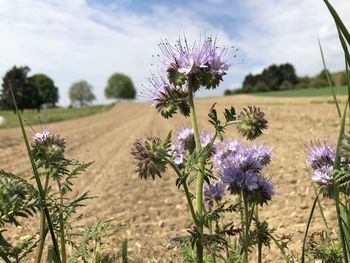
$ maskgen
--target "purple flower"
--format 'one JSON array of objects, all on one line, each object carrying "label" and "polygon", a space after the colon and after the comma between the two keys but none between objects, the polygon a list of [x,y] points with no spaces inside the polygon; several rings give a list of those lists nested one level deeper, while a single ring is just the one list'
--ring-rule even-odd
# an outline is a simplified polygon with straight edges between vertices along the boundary
[{"label": "purple flower", "polygon": [[251,171],[243,172],[241,169],[233,167],[229,167],[229,168],[224,169],[223,173],[221,177],[221,181],[226,185],[231,192],[235,193],[239,193],[242,191],[249,192],[253,191],[259,187],[258,184],[259,179],[257,175]]},{"label": "purple flower", "polygon": [[264,166],[270,163],[271,159],[271,150],[266,147],[263,145],[249,145],[245,150],[245,154],[252,157],[252,158],[257,160],[262,164],[260,165]]},{"label": "purple flower", "polygon": [[196,42],[192,45],[189,44],[186,38],[178,40],[173,47],[167,40],[163,41],[158,45],[164,56],[164,62],[170,83],[182,83],[184,80],[181,75],[195,79],[199,85],[205,86],[208,88],[215,88],[223,78],[230,66],[227,60],[229,49],[228,47],[218,48],[216,38],[209,37],[202,41]]},{"label": "purple flower", "polygon": [[[195,149],[195,144],[194,133],[192,128],[184,128],[179,131],[178,136],[175,143],[171,145],[170,150],[174,157],[174,162],[177,164],[182,164],[184,160],[186,153],[188,152],[191,154]],[[212,137],[212,134],[208,134],[202,131],[201,131],[199,136],[201,145],[203,147],[207,146],[210,142]],[[215,141],[213,146],[212,151],[215,152],[217,142]]]},{"label": "purple flower", "polygon": [[37,141],[41,141],[42,142],[51,135],[50,134],[50,133],[48,129],[44,129],[43,131],[35,133],[34,137],[33,138],[33,142]]},{"label": "purple flower", "polygon": [[330,145],[329,141],[324,140],[322,141],[312,141],[309,146],[305,147],[308,155],[307,162],[314,170],[316,170],[325,166],[333,166],[333,165],[335,161],[335,147]]},{"label": "purple flower", "polygon": [[241,149],[242,147],[238,141],[234,140],[235,141],[230,141],[221,145],[221,148],[220,146],[216,147],[218,148],[214,156],[214,166],[216,170],[221,170],[221,171],[231,165],[232,165],[232,160],[233,156],[237,154]]},{"label": "purple flower", "polygon": [[333,179],[331,175],[330,174],[333,170],[333,166],[325,165],[323,166],[318,168],[314,170],[313,176],[311,177],[312,181],[321,186],[329,186],[333,184]]},{"label": "purple flower", "polygon": [[259,176],[258,179],[258,186],[252,194],[248,195],[248,200],[252,202],[252,201],[257,203],[261,205],[265,204],[272,199],[272,195],[273,196],[276,194],[273,185],[269,179],[261,176]]},{"label": "purple flower", "polygon": [[226,185],[221,181],[217,181],[214,183],[210,184],[204,183],[203,188],[204,199],[206,203],[210,205],[210,201],[214,200],[215,201],[221,201],[225,194]]}]

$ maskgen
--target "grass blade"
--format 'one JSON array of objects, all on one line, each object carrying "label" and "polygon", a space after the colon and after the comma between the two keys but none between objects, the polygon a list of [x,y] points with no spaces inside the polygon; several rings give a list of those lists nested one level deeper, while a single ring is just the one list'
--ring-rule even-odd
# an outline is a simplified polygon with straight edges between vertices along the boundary
[{"label": "grass blade", "polygon": [[16,113],[18,117],[21,129],[22,134],[25,144],[28,156],[29,157],[32,168],[37,185],[39,193],[46,219],[48,223],[49,229],[50,232],[53,245],[54,251],[56,255],[55,260],[56,258],[58,263],[61,263],[59,249],[57,241],[53,228],[50,216],[48,209],[46,205],[45,196],[38,171],[36,167],[31,153],[28,139],[26,134],[21,116],[19,112],[17,104],[12,87],[12,85],[10,85],[10,90],[13,101],[15,107]]},{"label": "grass blade", "polygon": [[305,263],[305,248],[306,240],[309,229],[311,222],[315,209],[318,199],[318,195],[317,195],[313,203],[313,205],[311,209],[305,232],[303,242],[302,251],[301,262],[304,263]]},{"label": "grass blade", "polygon": [[122,245],[122,263],[128,263],[128,239],[129,238],[125,237]]},{"label": "grass blade", "polygon": [[321,55],[324,68],[325,73],[328,81],[329,86],[331,89],[333,97],[336,107],[339,118],[341,118],[341,112],[339,106],[334,89],[333,85],[332,84],[331,79],[328,72],[325,61],[324,56],[323,50],[321,44],[319,37],[318,38],[318,42]]},{"label": "grass blade", "polygon": [[[344,258],[344,262],[348,263],[347,244],[346,245],[345,235],[341,218],[340,209],[340,195],[338,187],[338,184],[334,182],[334,196],[336,208],[338,222],[340,241],[341,241],[343,256]],[[335,161],[334,165],[334,169],[338,170],[341,168],[341,164],[340,147],[344,134],[345,127],[346,117],[347,108],[349,104],[349,100],[345,106],[345,107],[341,123],[341,128],[340,126],[339,134],[336,151]]]},{"label": "grass blade", "polygon": [[339,16],[336,11],[333,7],[329,2],[328,0],[324,0],[324,2],[329,10],[334,19],[335,22],[337,26],[343,34],[348,43],[349,45],[350,43],[350,34],[347,29],[346,27]]}]

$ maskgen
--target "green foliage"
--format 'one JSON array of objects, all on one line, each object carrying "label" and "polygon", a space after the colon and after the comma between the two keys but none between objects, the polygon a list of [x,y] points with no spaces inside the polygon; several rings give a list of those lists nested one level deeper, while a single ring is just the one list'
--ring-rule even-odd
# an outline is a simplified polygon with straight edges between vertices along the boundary
[{"label": "green foliage", "polygon": [[262,71],[262,73],[256,75],[248,74],[243,81],[242,90],[245,93],[257,92],[261,92],[273,90],[280,90],[283,82],[287,81],[294,85],[298,83],[298,79],[293,65],[286,63],[287,64],[276,65],[272,65]]},{"label": "green foliage", "polygon": [[52,107],[56,107],[55,106],[58,101],[59,97],[58,89],[55,85],[53,80],[51,78],[44,74],[36,74],[28,78],[28,83],[30,84],[38,90],[38,94],[37,105],[39,108],[43,105],[46,104]]},{"label": "green foliage", "polygon": [[283,81],[280,87],[281,90],[289,90],[294,88],[294,85],[290,82],[288,80],[284,80],[286,81]]},{"label": "green foliage", "polygon": [[107,235],[108,232],[113,231],[120,230],[117,228],[113,229],[113,225],[112,225],[111,221],[97,221],[96,223],[86,228],[86,230],[82,233],[81,238],[80,244],[76,245],[71,257],[69,258],[68,263],[75,263],[82,262],[86,263],[92,261],[97,263],[104,262],[100,259],[104,257],[101,253],[103,249],[102,247],[102,241],[103,237]]},{"label": "green foliage", "polygon": [[18,226],[21,224],[17,221],[17,217],[27,218],[33,216],[38,210],[39,204],[37,200],[38,194],[34,187],[25,180],[13,174],[0,170],[0,226],[3,227],[8,223]]},{"label": "green foliage", "polygon": [[106,88],[105,89],[105,94],[106,98],[115,99],[134,99],[136,96],[136,91],[132,82],[131,78],[124,74],[120,73],[115,73],[109,77]]},{"label": "green foliage", "polygon": [[15,110],[14,104],[12,98],[10,89],[12,88],[19,109],[22,110],[25,108],[33,108],[33,105],[28,105],[28,99],[31,98],[33,94],[27,95],[32,91],[28,85],[27,80],[27,76],[30,70],[30,68],[26,66],[18,67],[15,66],[6,72],[3,78],[2,88],[0,98],[0,108],[4,110]]},{"label": "green foliage", "polygon": [[97,99],[96,98],[92,90],[93,90],[93,86],[84,80],[82,80],[77,82],[73,83],[69,90],[69,97],[71,101],[72,105],[76,104],[78,103],[80,107],[89,104],[93,101]]}]

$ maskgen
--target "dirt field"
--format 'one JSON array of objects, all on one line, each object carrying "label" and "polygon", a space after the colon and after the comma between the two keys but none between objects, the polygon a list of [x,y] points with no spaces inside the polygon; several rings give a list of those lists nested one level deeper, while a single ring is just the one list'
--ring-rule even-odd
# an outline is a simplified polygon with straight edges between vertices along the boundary
[{"label": "dirt field", "polygon": [[[98,219],[116,218],[118,222],[129,225],[130,262],[150,262],[145,259],[155,259],[159,262],[170,262],[168,249],[169,239],[177,233],[184,233],[191,222],[182,193],[175,186],[175,175],[170,173],[154,181],[142,181],[135,175],[129,148],[136,138],[150,136],[166,136],[168,130],[189,125],[189,121],[179,116],[171,120],[164,120],[149,104],[137,103],[120,103],[110,111],[81,119],[54,124],[51,128],[51,132],[60,134],[66,139],[68,147],[67,156],[84,161],[95,161],[94,165],[77,182],[80,191],[90,190],[91,194],[100,197],[90,201],[85,211],[85,223],[91,223]],[[293,233],[293,239],[290,245],[291,250],[300,251],[302,237],[314,196],[314,192],[306,168],[304,156],[304,144],[313,138],[329,138],[335,143],[337,136],[339,123],[334,105],[326,102],[331,98],[312,98],[302,99],[292,98],[288,99],[244,96],[232,96],[232,97],[201,99],[196,101],[200,126],[209,131],[210,125],[207,121],[207,112],[212,103],[218,102],[217,108],[220,112],[224,107],[235,106],[237,111],[244,105],[259,105],[269,119],[269,128],[257,142],[273,146],[273,156],[272,163],[266,172],[278,186],[278,194],[264,211],[262,217],[269,218],[270,225],[276,227],[278,233]],[[29,165],[18,129],[0,130],[0,169],[22,174],[28,177]],[[330,204],[326,217],[335,220],[335,209]],[[226,134],[230,139],[238,136],[233,126]],[[109,239],[117,252],[121,246],[116,239]],[[311,231],[318,230],[322,221],[317,221]],[[29,128],[28,134],[33,135]]]}]

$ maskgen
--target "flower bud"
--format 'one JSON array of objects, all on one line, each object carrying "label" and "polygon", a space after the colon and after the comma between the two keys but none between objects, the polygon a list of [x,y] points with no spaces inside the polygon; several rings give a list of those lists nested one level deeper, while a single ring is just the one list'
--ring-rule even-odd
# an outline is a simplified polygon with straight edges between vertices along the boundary
[{"label": "flower bud", "polygon": [[268,127],[267,123],[268,123],[266,119],[265,118],[265,114],[258,108],[254,106],[248,106],[248,108],[244,108],[243,110],[238,117],[239,122],[240,121],[237,125],[238,131],[249,140],[253,140],[261,135],[262,135],[262,130],[267,128]]}]

